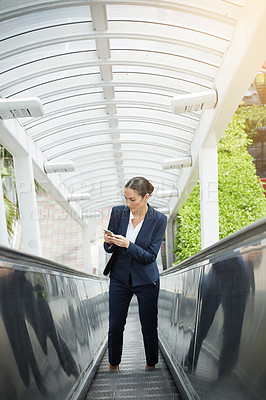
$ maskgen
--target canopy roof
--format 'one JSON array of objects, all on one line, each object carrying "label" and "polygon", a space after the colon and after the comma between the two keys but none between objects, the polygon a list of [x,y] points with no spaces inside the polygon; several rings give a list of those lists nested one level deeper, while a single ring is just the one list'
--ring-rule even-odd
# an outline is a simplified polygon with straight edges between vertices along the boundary
[{"label": "canopy roof", "polygon": [[[72,160],[76,171],[59,174],[67,193],[90,192],[90,199],[76,203],[81,212],[100,211],[103,207],[123,203],[123,186],[132,176],[144,176],[151,180],[156,189],[150,203],[157,208],[170,207],[170,213],[176,213],[178,202],[191,180],[197,178],[197,157],[201,145],[216,145],[241,99],[265,58],[265,0],[185,0],[151,1],[133,0],[129,1],[35,0],[1,0],[0,5],[0,97],[5,98],[20,98],[38,96],[42,101],[45,114],[41,117],[17,119],[40,153],[45,161],[62,162]],[[174,96],[200,92],[216,88],[218,95],[218,102],[215,109],[175,115],[171,112],[171,101]],[[162,162],[167,159],[184,157],[192,155],[192,166],[184,171],[180,168],[168,170],[162,169]],[[160,198],[158,191],[179,191],[179,198]]]}]

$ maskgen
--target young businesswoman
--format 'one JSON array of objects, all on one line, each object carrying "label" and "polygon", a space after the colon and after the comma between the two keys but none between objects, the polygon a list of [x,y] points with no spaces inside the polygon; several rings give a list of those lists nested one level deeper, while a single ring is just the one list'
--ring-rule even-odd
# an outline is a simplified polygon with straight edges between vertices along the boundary
[{"label": "young businesswoman", "polygon": [[116,206],[112,208],[108,229],[114,233],[113,237],[105,233],[104,238],[104,249],[110,253],[116,248],[114,265],[110,275],[109,302],[109,325],[108,340],[109,366],[110,370],[117,370],[120,363],[122,354],[123,334],[129,305],[133,294],[137,296],[140,320],[142,328],[146,359],[146,368],[154,368],[158,360],[157,308],[159,289],[159,272],[157,267],[156,258],[164,236],[167,220],[166,216],[155,210],[148,204],[148,200],[154,189],[152,184],[146,179],[142,177],[134,177],[125,185],[124,192],[126,206]]}]

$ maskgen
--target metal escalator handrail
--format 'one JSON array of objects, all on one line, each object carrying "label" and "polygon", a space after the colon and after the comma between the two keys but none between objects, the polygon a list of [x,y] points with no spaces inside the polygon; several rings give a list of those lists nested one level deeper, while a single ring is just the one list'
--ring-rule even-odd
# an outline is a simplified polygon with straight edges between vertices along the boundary
[{"label": "metal escalator handrail", "polygon": [[185,260],[180,263],[169,268],[160,273],[161,276],[169,274],[175,271],[180,270],[195,264],[202,262],[207,259],[213,258],[217,259],[217,255],[221,255],[224,250],[233,247],[236,243],[239,244],[239,240],[243,242],[254,236],[266,231],[266,217],[265,217],[243,228],[236,232],[231,234],[212,245],[197,253]]},{"label": "metal escalator handrail", "polygon": [[57,272],[72,275],[79,277],[84,277],[96,280],[106,280],[107,278],[89,274],[81,271],[76,270],[61,264],[55,262],[45,258],[24,253],[20,251],[8,248],[9,247],[0,246],[0,259],[7,262],[17,263],[26,267],[39,268],[43,268]]}]

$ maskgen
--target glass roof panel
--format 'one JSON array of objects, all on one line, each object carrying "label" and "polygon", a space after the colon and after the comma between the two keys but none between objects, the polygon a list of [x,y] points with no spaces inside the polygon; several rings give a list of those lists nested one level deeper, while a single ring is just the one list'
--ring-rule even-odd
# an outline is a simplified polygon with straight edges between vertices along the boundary
[{"label": "glass roof panel", "polygon": [[[150,86],[151,89],[156,88],[161,91],[164,88],[168,90],[172,89],[168,85],[164,86],[164,78],[171,77],[173,81],[172,92],[181,93],[189,89],[192,91],[198,90],[202,90],[205,88],[210,88],[214,79],[204,74],[200,74],[196,71],[190,71],[188,75],[184,70],[180,70],[177,65],[170,67],[165,66],[164,70],[157,65],[155,70],[154,66],[148,67],[143,64],[138,66],[136,62],[134,66],[128,66],[124,61],[123,66],[114,64],[113,69],[114,78],[118,86],[121,85],[124,79],[127,84],[128,80],[128,74],[133,74],[130,77],[136,88],[142,86],[141,83],[143,81],[143,86]],[[183,86],[179,89],[179,84],[184,85],[186,89],[182,90]],[[134,81],[138,80],[139,84]],[[134,79],[135,75],[138,77]]]},{"label": "glass roof panel", "polygon": [[[42,118],[28,118],[19,121],[42,154],[45,160],[73,160],[76,168],[74,172],[59,175],[70,193],[86,188],[91,192],[91,200],[79,204],[85,211],[123,202],[123,184],[134,175],[144,175],[153,181],[155,188],[170,188],[177,187],[182,170],[163,170],[161,164],[164,159],[189,155],[201,122],[202,112],[174,115],[171,109],[172,97],[178,94],[194,93],[213,88],[242,14],[243,1],[198,0],[128,1],[107,0],[99,9],[106,10],[107,19],[95,9],[96,2],[27,0],[27,4],[17,0],[2,0],[0,16],[1,23],[0,38],[0,97],[19,97],[38,96],[43,103],[45,114]],[[167,200],[153,197],[153,204],[160,206],[167,205]]]},{"label": "glass roof panel", "polygon": [[[203,25],[206,30],[215,30],[218,32],[222,31],[224,24],[230,25],[234,25],[241,12],[241,7],[237,7],[239,5],[243,6],[244,0],[238,0],[236,6],[233,1],[226,5],[222,2],[209,0],[210,1],[201,1],[200,5],[194,2],[181,1],[177,2],[173,1],[166,4],[159,4],[155,3],[134,5],[130,4],[108,4],[108,15],[110,21],[115,20],[139,21],[144,19],[150,22],[168,25],[176,25],[177,21],[184,26],[191,27],[196,30],[202,28]],[[227,13],[227,18],[225,18],[225,13]]]},{"label": "glass roof panel", "polygon": [[[28,65],[33,62],[36,66],[39,61],[49,59],[52,61],[53,57],[55,57],[66,54],[71,54],[73,55],[87,52],[96,51],[95,41],[85,41],[75,40],[77,41],[62,43],[54,44],[50,44],[41,48],[37,48],[30,50],[25,51],[22,53],[17,53],[8,57],[2,57],[0,67],[0,71],[2,72],[25,65]],[[7,46],[5,46],[5,47],[7,51]]]},{"label": "glass roof panel", "polygon": [[67,7],[53,8],[40,11],[36,11],[33,13],[27,13],[18,17],[6,19],[1,21],[1,29],[3,29],[3,38],[19,35],[33,30],[37,30],[49,27],[53,27],[56,25],[63,25],[72,23],[77,22],[91,21],[90,8],[87,6],[77,6],[73,7]]}]

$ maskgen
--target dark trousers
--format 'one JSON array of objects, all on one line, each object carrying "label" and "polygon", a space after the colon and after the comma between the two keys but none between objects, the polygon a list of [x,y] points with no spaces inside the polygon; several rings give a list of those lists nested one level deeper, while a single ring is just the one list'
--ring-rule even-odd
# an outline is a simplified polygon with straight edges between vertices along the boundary
[{"label": "dark trousers", "polygon": [[131,279],[128,284],[126,284],[115,279],[110,279],[109,298],[109,321],[108,344],[109,360],[110,364],[114,366],[119,365],[121,361],[123,342],[123,334],[130,302],[134,293],[137,297],[139,309],[139,314],[142,330],[145,352],[147,365],[151,366],[154,365],[158,362],[158,339],[157,324],[158,306],[159,280],[154,283],[132,287]]}]

